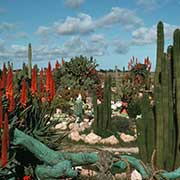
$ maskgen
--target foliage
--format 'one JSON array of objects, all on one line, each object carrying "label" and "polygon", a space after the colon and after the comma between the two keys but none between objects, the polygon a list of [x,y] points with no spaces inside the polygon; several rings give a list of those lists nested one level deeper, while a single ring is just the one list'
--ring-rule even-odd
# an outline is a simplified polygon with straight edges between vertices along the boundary
[{"label": "foliage", "polygon": [[136,99],[132,99],[128,105],[128,114],[130,118],[136,118],[136,116],[141,114],[141,111],[139,103],[137,97]]},{"label": "foliage", "polygon": [[86,57],[82,56],[78,57],[76,57],[71,59],[69,62],[65,62],[63,66],[58,70],[57,69],[55,77],[57,85],[61,85],[61,88],[69,88],[67,87],[84,90],[88,90],[92,89],[96,87],[96,85],[100,83],[96,69],[97,65],[98,66],[91,56],[90,60]]},{"label": "foliage", "polygon": [[112,132],[122,132],[127,133],[130,129],[130,122],[131,120],[129,119],[117,116],[116,116],[112,118],[110,129]]}]

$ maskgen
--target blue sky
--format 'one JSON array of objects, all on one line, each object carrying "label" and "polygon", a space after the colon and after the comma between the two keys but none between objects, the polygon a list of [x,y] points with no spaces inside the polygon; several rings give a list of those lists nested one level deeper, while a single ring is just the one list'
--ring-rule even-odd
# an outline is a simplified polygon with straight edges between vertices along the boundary
[{"label": "blue sky", "polygon": [[49,60],[54,64],[55,60],[63,58],[68,61],[72,57],[81,55],[93,56],[99,65],[99,68],[105,69],[114,68],[116,64],[121,70],[124,65],[127,69],[128,60],[134,55],[142,62],[145,57],[149,56],[152,62],[153,70],[155,66],[156,52],[156,25],[160,20],[164,22],[165,31],[166,45],[172,42],[173,32],[176,28],[180,28],[180,0],[92,0],[0,0],[0,67],[5,62],[9,61],[13,62],[15,68],[21,68],[23,62],[27,62],[27,46],[30,41],[33,49],[33,64],[37,64],[41,67],[47,66]]}]

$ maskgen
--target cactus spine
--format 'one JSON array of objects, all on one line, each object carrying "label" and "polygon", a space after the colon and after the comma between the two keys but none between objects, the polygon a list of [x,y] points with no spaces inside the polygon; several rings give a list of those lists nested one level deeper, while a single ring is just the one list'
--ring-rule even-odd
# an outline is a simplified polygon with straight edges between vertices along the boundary
[{"label": "cactus spine", "polygon": [[29,43],[28,48],[28,78],[31,79],[32,69],[32,52],[31,43]]}]

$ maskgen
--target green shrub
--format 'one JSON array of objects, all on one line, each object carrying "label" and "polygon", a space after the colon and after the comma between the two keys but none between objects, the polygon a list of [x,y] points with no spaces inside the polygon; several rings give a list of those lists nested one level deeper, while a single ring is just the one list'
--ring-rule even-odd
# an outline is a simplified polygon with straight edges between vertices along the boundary
[{"label": "green shrub", "polygon": [[141,109],[140,108],[139,101],[136,99],[133,100],[132,99],[128,106],[128,114],[130,118],[136,118],[136,116],[141,114]]}]

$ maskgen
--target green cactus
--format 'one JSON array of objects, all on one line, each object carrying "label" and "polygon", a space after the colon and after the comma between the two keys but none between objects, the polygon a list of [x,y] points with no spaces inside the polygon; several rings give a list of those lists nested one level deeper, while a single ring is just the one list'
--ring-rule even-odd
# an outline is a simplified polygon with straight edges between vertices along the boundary
[{"label": "green cactus", "polygon": [[28,48],[28,75],[29,79],[31,79],[32,67],[32,52],[31,43],[29,43]]},{"label": "green cactus", "polygon": [[109,74],[109,76],[105,78],[104,90],[103,95],[103,102],[102,102],[99,104],[97,104],[97,98],[94,92],[93,98],[94,114],[94,119],[95,119],[93,124],[93,128],[95,132],[100,132],[98,131],[106,130],[110,129],[111,121],[111,77]]},{"label": "green cactus", "polygon": [[142,118],[138,119],[136,121],[138,133],[138,142],[140,154],[141,160],[142,158],[144,162],[149,163],[150,163],[152,154],[155,148],[155,121],[152,107],[150,103],[149,96],[148,94],[145,94],[138,102],[139,105],[141,110]]},{"label": "green cactus", "polygon": [[180,69],[179,71],[180,67],[180,29],[176,29],[174,33],[174,37],[173,52],[174,64],[174,68],[175,86],[175,90],[176,94],[175,95],[176,99],[175,106],[176,120],[177,134],[176,139],[177,137],[176,148],[176,152],[175,167],[178,167],[180,164],[180,109],[179,111],[180,107]]},{"label": "green cactus", "polygon": [[156,119],[156,146],[157,152],[156,157],[157,157],[156,161],[158,168],[162,168],[163,166],[163,154],[164,150],[163,141],[164,131],[163,133],[164,128],[164,124],[162,116],[163,109],[162,104],[162,100],[161,96],[162,92],[161,85],[161,60],[163,55],[164,49],[164,36],[163,23],[161,22],[159,22],[157,26],[157,59],[155,75],[154,79],[155,81],[155,91],[154,89],[155,95],[155,99],[156,105],[155,103]]},{"label": "green cactus", "polygon": [[75,114],[77,118],[77,122],[81,122],[83,118],[83,104],[82,97],[79,95],[75,102],[74,111]]},{"label": "green cactus", "polygon": [[155,76],[155,106],[156,128],[156,147],[157,151],[156,158],[156,166],[159,168],[164,168],[168,170],[172,170],[180,165],[180,133],[179,135],[180,129],[180,110],[179,112],[180,106],[180,70],[179,72],[180,66],[180,31],[178,28],[174,33],[174,38],[173,47],[169,46],[167,50],[167,54],[163,53],[164,41],[163,25],[161,21],[158,25],[157,42],[157,62]]}]

